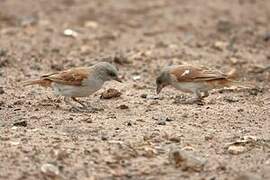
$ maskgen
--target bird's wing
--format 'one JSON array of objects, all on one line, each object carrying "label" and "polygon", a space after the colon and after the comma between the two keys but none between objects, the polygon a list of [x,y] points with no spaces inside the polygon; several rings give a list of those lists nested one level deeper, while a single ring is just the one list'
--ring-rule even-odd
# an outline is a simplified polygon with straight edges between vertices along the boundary
[{"label": "bird's wing", "polygon": [[171,72],[176,78],[178,82],[204,81],[208,81],[227,78],[226,75],[218,71],[215,71],[203,68],[199,68],[191,66],[179,66],[172,69]]},{"label": "bird's wing", "polygon": [[67,85],[81,86],[83,82],[83,80],[87,79],[89,75],[89,69],[87,68],[83,68],[83,67],[81,68],[74,68],[67,70],[62,71],[55,73],[44,75],[43,74],[42,79],[45,79],[50,80],[53,82],[59,83]]}]

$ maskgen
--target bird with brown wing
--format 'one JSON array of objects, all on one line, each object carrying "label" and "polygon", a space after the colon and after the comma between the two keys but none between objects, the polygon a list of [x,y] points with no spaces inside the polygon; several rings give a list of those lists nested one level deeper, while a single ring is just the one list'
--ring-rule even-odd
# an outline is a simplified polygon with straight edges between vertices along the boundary
[{"label": "bird with brown wing", "polygon": [[[58,96],[64,96],[64,101],[71,106],[77,110],[87,109],[87,106],[75,98],[80,97],[86,97],[92,94],[100,89],[106,81],[115,80],[121,82],[120,78],[119,80],[117,69],[109,63],[105,62],[101,62],[89,67],[81,67],[73,68],[66,70],[54,73],[41,76],[41,78],[37,80],[32,80],[24,82],[24,86],[33,85],[39,85],[44,87],[48,87],[52,88],[54,94]],[[78,103],[83,107],[79,107],[75,105],[68,100],[69,98]]]},{"label": "bird with brown wing", "polygon": [[218,71],[214,70],[210,70],[205,68],[201,68],[189,65],[176,65],[170,66],[164,68],[156,80],[156,84],[157,88],[156,91],[158,95],[164,87],[170,85],[179,90],[183,92],[194,94],[194,98],[184,102],[189,104],[202,101],[201,100],[209,95],[209,90],[226,87],[233,85],[236,82],[232,80],[232,75],[228,75]]}]

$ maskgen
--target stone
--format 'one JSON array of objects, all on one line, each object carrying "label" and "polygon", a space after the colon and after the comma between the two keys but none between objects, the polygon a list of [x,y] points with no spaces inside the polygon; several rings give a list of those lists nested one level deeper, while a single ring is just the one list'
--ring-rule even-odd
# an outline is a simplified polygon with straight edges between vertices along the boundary
[{"label": "stone", "polygon": [[120,109],[128,109],[129,107],[127,105],[123,104],[117,107]]},{"label": "stone", "polygon": [[95,29],[98,27],[98,23],[96,21],[92,21],[88,20],[90,21],[86,21],[84,24],[85,27]]},{"label": "stone", "polygon": [[141,76],[139,75],[134,75],[132,78],[134,81],[142,79],[141,78]]},{"label": "stone", "polygon": [[50,163],[45,163],[47,164],[43,164],[41,167],[41,172],[45,175],[51,177],[55,177],[59,176],[60,172],[59,167],[57,167],[57,166]]},{"label": "stone", "polygon": [[226,48],[226,43],[221,41],[216,41],[213,46],[213,48],[217,50],[222,51]]},{"label": "stone", "polygon": [[169,153],[169,160],[176,168],[180,168],[184,171],[198,172],[202,171],[206,163],[206,160],[203,158],[198,157],[194,155],[190,152],[187,152],[183,150],[177,149],[171,149]]},{"label": "stone", "polygon": [[23,127],[27,127],[27,121],[23,120],[21,121],[20,121],[13,123],[13,126],[18,126],[16,127],[20,126]]},{"label": "stone", "polygon": [[166,125],[166,122],[164,121],[158,121],[157,124],[160,125]]},{"label": "stone", "polygon": [[78,33],[75,31],[71,29],[65,29],[63,33],[64,35],[70,37],[74,37],[74,38],[78,36]]},{"label": "stone", "polygon": [[231,154],[235,155],[240,154],[246,151],[246,148],[243,146],[232,145],[228,147],[228,152]]},{"label": "stone", "polygon": [[270,40],[270,32],[266,32],[263,36],[263,40],[267,42],[268,41]]},{"label": "stone", "polygon": [[232,23],[230,21],[226,20],[219,20],[217,24],[217,31],[221,32],[226,33],[230,32],[232,28]]},{"label": "stone", "polygon": [[236,97],[226,96],[224,97],[224,101],[231,103],[239,102],[239,98]]},{"label": "stone", "polygon": [[147,94],[141,94],[140,97],[146,99],[147,98]]},{"label": "stone", "polygon": [[4,89],[2,88],[4,87],[0,87],[0,95],[5,93]]},{"label": "stone", "polygon": [[113,89],[111,88],[103,92],[102,93],[100,97],[100,99],[108,99],[120,97],[122,93],[115,89]]},{"label": "stone", "polygon": [[244,173],[246,174],[242,174],[236,177],[234,180],[262,180],[262,178],[257,175],[249,173]]},{"label": "stone", "polygon": [[59,167],[56,166],[56,165],[49,163],[45,164],[44,163],[41,167],[41,169],[40,169],[43,174],[47,176],[52,177],[52,178],[55,177],[59,176],[60,172]]}]

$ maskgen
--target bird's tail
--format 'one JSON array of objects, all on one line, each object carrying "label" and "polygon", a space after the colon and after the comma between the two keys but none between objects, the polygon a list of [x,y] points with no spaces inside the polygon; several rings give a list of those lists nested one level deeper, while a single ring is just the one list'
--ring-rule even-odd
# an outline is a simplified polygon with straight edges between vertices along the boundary
[{"label": "bird's tail", "polygon": [[35,85],[39,85],[45,87],[50,87],[51,85],[51,81],[46,79],[37,79],[39,80],[34,80],[26,81],[21,84],[24,86]]},{"label": "bird's tail", "polygon": [[239,74],[238,72],[235,68],[233,69],[226,74],[227,75],[227,79],[232,80],[233,81],[238,79],[240,75]]},{"label": "bird's tail", "polygon": [[228,86],[236,86],[242,88],[252,88],[256,87],[256,85],[249,82],[245,82],[237,80],[240,78],[240,75],[236,69],[233,69],[227,73],[227,79],[229,83],[228,82]]}]

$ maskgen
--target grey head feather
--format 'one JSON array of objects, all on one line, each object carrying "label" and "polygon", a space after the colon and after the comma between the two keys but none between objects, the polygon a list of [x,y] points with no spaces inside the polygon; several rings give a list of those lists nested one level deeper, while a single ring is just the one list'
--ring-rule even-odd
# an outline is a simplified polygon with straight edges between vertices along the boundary
[{"label": "grey head feather", "polygon": [[97,74],[98,77],[105,81],[114,80],[118,77],[118,72],[116,68],[111,64],[107,62],[101,62],[94,65],[94,69],[96,70]]},{"label": "grey head feather", "polygon": [[169,85],[171,81],[170,74],[170,72],[169,74],[171,68],[173,67],[171,66],[167,66],[163,68],[160,74],[156,80],[156,84],[160,84]]},{"label": "grey head feather", "polygon": [[164,68],[163,67],[162,71],[158,77],[157,76],[156,83],[157,88],[156,90],[158,95],[160,93],[163,88],[171,84],[170,69],[171,67],[169,66]]}]

